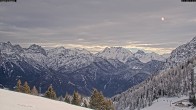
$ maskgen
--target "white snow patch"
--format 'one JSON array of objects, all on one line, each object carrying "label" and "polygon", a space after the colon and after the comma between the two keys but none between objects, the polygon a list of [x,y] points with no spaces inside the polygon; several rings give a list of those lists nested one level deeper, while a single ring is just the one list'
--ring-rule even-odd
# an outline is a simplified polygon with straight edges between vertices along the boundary
[{"label": "white snow patch", "polygon": [[111,77],[110,79],[104,86],[104,91],[106,88],[108,83],[109,84],[111,81]]},{"label": "white snow patch", "polygon": [[45,98],[37,96],[30,95],[16,92],[0,89],[0,100],[1,110],[91,110],[89,109],[73,105],[63,102],[52,100]]},{"label": "white snow patch", "polygon": [[125,63],[130,56],[131,58],[133,54],[130,50],[120,47],[112,47],[110,48],[106,47],[103,51],[96,54],[96,56],[108,59],[118,59],[120,61]]},{"label": "white snow patch", "polygon": [[189,98],[184,96],[179,98],[177,97],[169,98],[163,97],[165,98],[159,98],[158,101],[156,99],[151,106],[147,107],[146,107],[140,110],[196,110],[196,108],[186,107],[182,107],[174,106],[176,105],[172,103],[174,103],[181,100],[186,99],[187,99]]}]

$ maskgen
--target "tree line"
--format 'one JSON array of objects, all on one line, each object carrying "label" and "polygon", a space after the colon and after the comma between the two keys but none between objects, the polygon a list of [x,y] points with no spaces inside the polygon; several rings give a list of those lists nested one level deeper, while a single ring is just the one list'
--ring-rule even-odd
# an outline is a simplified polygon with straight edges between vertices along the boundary
[{"label": "tree line", "polygon": [[[127,108],[130,110],[135,110],[135,109],[139,110],[147,106],[151,106],[153,102],[153,101],[157,100],[158,102],[158,98],[166,96],[167,97],[179,97],[183,95],[190,96],[192,86],[193,86],[192,80],[194,76],[192,75],[193,71],[193,67],[196,66],[196,57],[192,57],[194,58],[190,58],[187,62],[184,62],[175,66],[162,71],[159,74],[153,75],[146,80],[122,93],[113,97],[112,100],[114,101],[115,107],[117,110],[121,110]],[[190,101],[191,102],[196,106],[196,100],[194,96]]]},{"label": "tree line", "polygon": [[22,80],[18,80],[17,82],[16,89],[17,92],[23,92],[23,93],[35,95],[39,95],[37,90],[35,86],[34,85],[32,89],[30,89],[30,88],[27,82],[28,81],[25,81],[23,87],[21,81]]},{"label": "tree line", "polygon": [[[93,89],[90,98],[85,97],[80,94],[76,91],[74,91],[73,95],[66,93],[64,97],[61,96],[59,97],[56,96],[56,93],[52,86],[53,85],[50,85],[47,90],[44,94],[44,97],[51,99],[62,101],[79,106],[80,106],[97,110],[114,110],[113,103],[110,99],[105,98],[101,91],[96,90],[98,89]],[[39,95],[38,91],[34,85],[32,89],[31,90],[27,82],[26,80],[22,86],[21,80],[18,80],[16,86],[16,91],[28,94],[37,95],[37,96]]]}]

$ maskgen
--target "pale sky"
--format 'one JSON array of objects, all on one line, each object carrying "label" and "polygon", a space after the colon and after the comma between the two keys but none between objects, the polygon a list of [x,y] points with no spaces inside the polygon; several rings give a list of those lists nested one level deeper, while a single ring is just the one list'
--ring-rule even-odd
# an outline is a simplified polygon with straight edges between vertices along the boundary
[{"label": "pale sky", "polygon": [[17,2],[0,2],[0,42],[5,42],[9,41],[14,44],[19,44],[25,47],[35,43],[46,48],[51,48],[60,46],[64,46],[66,48],[85,48],[93,52],[99,51],[106,47],[119,46],[127,48],[136,48],[153,51],[162,54],[171,52],[171,50],[189,41],[196,36],[196,3],[193,2],[189,3],[185,3],[180,0],[17,0]]}]

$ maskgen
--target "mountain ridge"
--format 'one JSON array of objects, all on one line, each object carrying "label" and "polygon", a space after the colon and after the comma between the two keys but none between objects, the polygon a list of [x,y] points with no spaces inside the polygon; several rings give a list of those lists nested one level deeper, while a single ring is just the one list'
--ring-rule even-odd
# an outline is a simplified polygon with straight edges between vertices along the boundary
[{"label": "mountain ridge", "polygon": [[111,98],[114,102],[115,108],[118,110],[131,110],[140,109],[152,105],[153,101],[160,97],[165,97],[163,96],[170,97],[176,96],[178,97],[182,95],[188,95],[191,90],[191,81],[192,77],[194,77],[192,74],[194,66],[195,68],[196,66],[196,38],[195,36],[192,40],[187,43],[180,46],[173,50],[170,57],[166,59],[166,61],[163,66],[163,69],[155,74],[154,74],[139,84],[130,88],[123,92]]},{"label": "mountain ridge", "polygon": [[[133,58],[128,62],[124,62],[120,61],[117,57],[111,58],[105,58],[95,55],[84,49],[81,50],[77,49],[67,49],[63,47],[59,47],[52,49],[48,50],[44,50],[41,46],[34,44],[26,48],[21,48],[23,47],[13,45],[10,42],[6,43],[1,43],[0,46],[1,53],[0,56],[0,83],[6,87],[12,88],[16,85],[16,80],[20,79],[23,81],[27,80],[31,86],[35,85],[42,88],[42,92],[46,90],[48,85],[53,84],[56,90],[58,95],[63,94],[67,91],[67,92],[71,93],[75,90],[78,90],[81,94],[89,95],[92,88],[96,88],[102,91],[106,96],[110,97],[125,90],[130,87],[139,83],[145,79],[156,71],[160,70],[163,64],[162,62],[156,62],[154,61],[147,63],[140,62],[137,58],[133,57],[127,57],[127,60]],[[120,53],[114,50],[116,49],[119,51],[126,50],[122,47],[120,48],[113,48],[114,52]],[[137,61],[134,63],[130,63],[130,61]],[[136,64],[137,62],[137,66],[132,66]],[[127,52],[131,53],[128,49]],[[155,63],[160,66],[154,65]],[[15,49],[16,47],[20,50]]]}]

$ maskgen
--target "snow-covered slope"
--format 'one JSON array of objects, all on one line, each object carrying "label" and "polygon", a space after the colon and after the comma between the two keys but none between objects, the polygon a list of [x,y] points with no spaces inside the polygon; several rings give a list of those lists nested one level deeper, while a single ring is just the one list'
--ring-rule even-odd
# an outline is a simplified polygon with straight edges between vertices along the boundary
[{"label": "snow-covered slope", "polygon": [[[147,106],[151,105],[153,101],[160,97],[171,97],[190,94],[189,93],[191,85],[190,79],[191,80],[192,79],[192,75],[191,75],[193,67],[196,66],[196,37],[195,37],[188,43],[178,47],[178,48],[173,51],[172,52],[171,56],[166,61],[165,66],[163,66],[164,69],[156,74],[155,74],[141,83],[133,87],[122,93],[117,95],[112,98],[115,103],[114,103],[117,110],[122,110],[127,108],[130,110],[140,109]],[[161,102],[154,105],[156,106],[148,107],[150,108],[146,110],[159,110],[158,106],[163,107],[164,110],[179,110],[179,109],[173,107],[172,109],[170,108],[166,108],[169,106],[161,106]],[[180,108],[180,110],[186,110],[188,108]],[[139,52],[143,55],[145,53]],[[150,90],[151,92],[148,91]]]},{"label": "snow-covered slope", "polygon": [[[32,59],[36,61],[40,64],[42,65],[46,65],[45,61],[47,61],[47,55],[45,49],[44,50],[41,46],[35,44],[31,45],[30,44],[29,48],[22,49],[25,51],[19,54],[20,55],[25,58]],[[29,63],[31,63],[30,61]]]},{"label": "snow-covered slope", "polygon": [[[157,99],[158,100],[153,101],[153,104],[151,106],[147,107],[146,107],[140,110],[195,110],[196,108],[187,107],[183,107],[175,106],[175,102],[177,102],[182,100],[186,100],[189,98],[185,96],[184,96],[179,98],[177,97],[173,97],[169,98],[165,97]],[[189,102],[185,101],[184,104],[189,104]]]},{"label": "snow-covered slope", "polygon": [[9,42],[5,43],[4,42],[0,42],[0,48],[1,52],[0,53],[5,53],[9,55],[17,53],[20,53],[24,51],[25,50],[21,49],[23,48],[18,45],[13,45]]},{"label": "snow-covered slope", "polygon": [[169,61],[170,61],[171,64],[173,64],[186,61],[188,59],[194,57],[192,56],[196,56],[196,37],[194,37],[191,41],[185,44],[180,46],[174,50],[172,52],[170,58],[166,59]]},{"label": "snow-covered slope", "polygon": [[117,59],[122,62],[126,62],[128,58],[132,56],[133,55],[132,52],[127,49],[120,47],[114,47],[108,48],[107,46],[103,51],[96,54],[96,56],[108,59]]},{"label": "snow-covered slope", "polygon": [[2,110],[91,110],[89,109],[73,105],[63,102],[53,100],[41,97],[25,94],[11,91],[0,89],[0,108]]},{"label": "snow-covered slope", "polygon": [[47,60],[46,62],[47,66],[55,70],[60,71],[63,73],[64,72],[69,71],[73,71],[80,68],[87,66],[91,63],[92,63],[94,58],[90,52],[84,49],[83,50],[75,49],[66,49],[63,47],[59,47],[57,48],[51,49],[47,51]]},{"label": "snow-covered slope", "polygon": [[9,60],[12,59],[18,60],[23,59],[30,64],[32,64],[35,66],[38,64],[45,67],[46,68],[48,67],[56,71],[66,72],[69,71],[73,71],[80,68],[87,66],[91,63],[93,62],[94,56],[88,51],[84,49],[80,50],[81,49],[65,49],[64,47],[60,47],[48,50],[47,51],[40,46],[35,44],[31,45],[27,48],[23,48],[18,45],[13,45],[9,42],[5,43],[0,43],[0,54],[3,54],[7,59],[9,56]]},{"label": "snow-covered slope", "polygon": [[118,59],[120,61],[125,63],[128,59],[133,58],[133,59],[135,58],[139,59],[142,63],[146,63],[153,60],[161,61],[165,61],[166,58],[163,56],[153,52],[151,53],[145,53],[144,51],[140,50],[139,50],[135,53],[133,54],[130,50],[120,47],[112,47],[110,48],[106,47],[103,51],[96,54],[96,56],[108,59]]},{"label": "snow-covered slope", "polygon": [[158,54],[153,52],[151,53],[145,53],[144,51],[140,50],[138,50],[135,54],[134,52],[134,57],[138,58],[141,62],[146,63],[153,60],[164,61],[165,61],[165,58],[162,56]]},{"label": "snow-covered slope", "polygon": [[[127,109],[131,110],[140,109],[145,107],[150,106],[154,103],[152,102],[157,100],[157,98],[164,97],[172,97],[184,95],[188,95],[190,90],[191,82],[190,84],[191,74],[192,70],[194,65],[196,65],[196,58],[191,61],[187,62],[183,65],[179,65],[176,67],[161,71],[161,73],[153,76],[149,78],[141,83],[117,95],[112,98],[113,99],[116,110],[122,110]],[[169,109],[164,109],[167,110]]]}]

